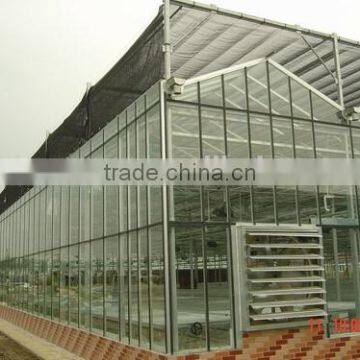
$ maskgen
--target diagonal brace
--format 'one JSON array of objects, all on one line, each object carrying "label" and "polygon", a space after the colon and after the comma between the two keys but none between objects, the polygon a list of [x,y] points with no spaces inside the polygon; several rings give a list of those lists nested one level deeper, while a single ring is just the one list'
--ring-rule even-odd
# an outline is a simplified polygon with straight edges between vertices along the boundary
[{"label": "diagonal brace", "polygon": [[316,51],[314,47],[311,44],[300,31],[297,31],[297,32],[304,41],[313,52],[318,59],[321,63],[326,69],[333,78],[336,84],[338,84],[338,82],[337,78],[334,74],[326,64],[321,57]]}]

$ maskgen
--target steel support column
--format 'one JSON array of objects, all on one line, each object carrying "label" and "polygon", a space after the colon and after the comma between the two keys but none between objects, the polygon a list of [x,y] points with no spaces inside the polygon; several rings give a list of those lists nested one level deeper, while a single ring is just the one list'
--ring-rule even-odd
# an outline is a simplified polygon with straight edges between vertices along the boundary
[{"label": "steel support column", "polygon": [[[163,245],[165,288],[165,322],[166,336],[165,341],[167,353],[174,353],[173,308],[174,308],[173,299],[174,294],[171,288],[174,284],[172,284],[173,272],[172,266],[174,266],[174,252],[173,250],[174,244],[171,244],[171,237],[169,237],[169,209],[168,188],[166,185],[162,185],[162,198],[163,220]],[[167,132],[167,118],[168,118],[165,94],[165,83],[161,82],[159,87],[160,107],[160,128],[161,150],[161,159],[165,160],[168,156],[168,150],[167,143],[168,139]]]},{"label": "steel support column", "polygon": [[163,11],[164,23],[163,21],[164,30],[163,28],[164,34],[164,42],[163,46],[164,58],[164,79],[166,80],[170,79],[171,75],[171,40],[170,17],[170,0],[163,0]]},{"label": "steel support column", "polygon": [[333,45],[334,57],[336,76],[336,81],[338,96],[338,102],[340,106],[344,107],[343,83],[342,81],[341,66],[339,50],[338,42],[338,38],[337,34],[333,34],[332,39],[333,37]]}]

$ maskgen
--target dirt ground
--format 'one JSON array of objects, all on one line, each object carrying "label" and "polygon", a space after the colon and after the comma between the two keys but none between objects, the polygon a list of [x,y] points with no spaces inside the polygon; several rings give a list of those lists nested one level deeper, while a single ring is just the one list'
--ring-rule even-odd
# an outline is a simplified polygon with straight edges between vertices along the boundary
[{"label": "dirt ground", "polygon": [[39,358],[34,355],[26,349],[2,333],[0,331],[0,360],[39,360]]}]

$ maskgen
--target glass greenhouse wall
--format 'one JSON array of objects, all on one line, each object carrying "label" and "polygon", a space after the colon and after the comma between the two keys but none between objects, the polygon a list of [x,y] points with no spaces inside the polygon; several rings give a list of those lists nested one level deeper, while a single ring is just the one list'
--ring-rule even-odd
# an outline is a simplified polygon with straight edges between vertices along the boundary
[{"label": "glass greenhouse wall", "polygon": [[[50,186],[46,187],[35,187],[1,216],[1,299],[10,305],[41,316],[99,333],[132,344],[164,352],[165,305],[163,233],[162,195],[160,187],[76,186]],[[158,83],[86,143],[71,158],[160,158],[160,87]]]},{"label": "glass greenhouse wall", "polygon": [[[262,224],[311,224],[323,226],[328,298],[334,312],[341,308],[353,315],[359,308],[359,275],[358,258],[353,256],[354,250],[358,255],[358,193],[356,187],[341,187],[187,186],[86,186],[78,187],[52,186],[33,189],[0,216],[1,256],[1,299],[8,304],[32,313],[100,333],[124,342],[162,352],[181,352],[211,350],[233,346],[237,319],[234,315],[235,297],[231,272],[231,226],[237,223]],[[181,95],[168,95],[163,92],[164,82],[159,82],[79,149],[72,157],[113,158],[199,158],[217,156],[233,158],[304,158],[329,157],[348,158],[360,156],[360,128],[339,119],[337,105],[272,61],[261,60],[186,81]],[[331,210],[326,204],[324,196],[331,196]],[[350,232],[355,232],[355,240],[350,242]],[[353,289],[344,294],[342,286]]]}]

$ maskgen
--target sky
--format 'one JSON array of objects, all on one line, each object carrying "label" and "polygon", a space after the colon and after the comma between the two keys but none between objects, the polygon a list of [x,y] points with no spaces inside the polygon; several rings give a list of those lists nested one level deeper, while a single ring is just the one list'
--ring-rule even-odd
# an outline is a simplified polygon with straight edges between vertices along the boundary
[{"label": "sky", "polygon": [[[47,131],[53,132],[72,111],[81,99],[88,83],[94,84],[115,64],[138,37],[157,13],[162,0],[0,0],[0,158],[29,157],[38,149],[45,139]],[[335,32],[342,36],[360,40],[360,29],[359,24],[360,0],[304,0],[300,1],[282,0],[203,0],[204,3],[213,3],[221,7],[330,33]]]}]

